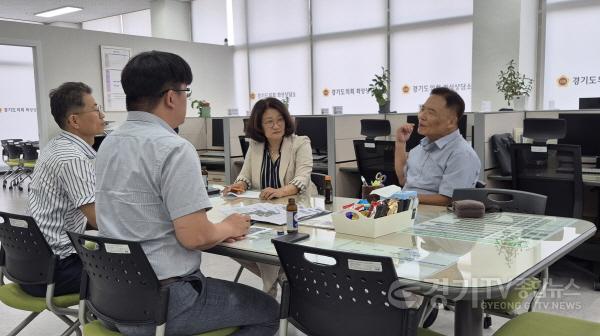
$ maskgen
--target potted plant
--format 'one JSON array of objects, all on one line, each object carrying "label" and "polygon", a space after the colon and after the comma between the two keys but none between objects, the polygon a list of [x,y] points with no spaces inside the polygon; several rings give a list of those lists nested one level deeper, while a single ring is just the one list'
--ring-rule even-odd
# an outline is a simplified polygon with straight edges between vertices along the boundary
[{"label": "potted plant", "polygon": [[191,104],[191,107],[197,109],[198,111],[198,116],[207,118],[210,117],[210,110],[211,110],[209,101],[203,100],[193,100]]},{"label": "potted plant", "polygon": [[389,87],[389,71],[382,67],[382,75],[375,74],[371,84],[369,85],[368,90],[371,94],[376,100],[379,106],[379,113],[390,113]]},{"label": "potted plant", "polygon": [[511,59],[505,71],[501,70],[499,75],[499,79],[496,84],[498,91],[504,94],[504,98],[507,102],[508,106],[511,106],[511,101],[515,102],[519,101],[523,104],[520,109],[524,109],[524,96],[529,96],[533,85],[533,80],[520,72],[516,69],[517,65],[513,59]]}]

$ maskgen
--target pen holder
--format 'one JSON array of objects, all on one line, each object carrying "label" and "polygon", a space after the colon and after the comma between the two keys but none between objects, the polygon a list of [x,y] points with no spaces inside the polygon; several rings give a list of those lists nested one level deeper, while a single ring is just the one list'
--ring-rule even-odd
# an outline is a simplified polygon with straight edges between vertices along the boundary
[{"label": "pen holder", "polygon": [[[383,187],[383,185],[376,186],[366,185],[362,185],[361,194],[361,198],[364,199],[368,199],[369,196],[372,191]],[[370,198],[369,201],[371,201]]]},{"label": "pen holder", "polygon": [[[364,237],[375,238],[392,233],[397,232],[405,228],[412,226],[416,217],[417,202],[415,202],[405,211],[391,215],[375,219],[366,217],[359,212],[352,209],[342,210],[332,214],[332,218],[336,233],[355,235]],[[354,219],[350,219],[345,215],[350,211]]]}]

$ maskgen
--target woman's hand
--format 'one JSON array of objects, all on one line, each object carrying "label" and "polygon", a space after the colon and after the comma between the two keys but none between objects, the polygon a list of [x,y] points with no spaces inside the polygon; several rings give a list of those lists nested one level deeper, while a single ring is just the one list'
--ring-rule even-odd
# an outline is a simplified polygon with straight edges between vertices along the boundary
[{"label": "woman's hand", "polygon": [[287,196],[287,192],[286,194],[282,187],[278,189],[268,187],[262,190],[260,194],[260,198],[262,199],[269,200],[282,197]]},{"label": "woman's hand", "polygon": [[233,192],[237,194],[238,194],[242,193],[246,191],[246,184],[243,182],[241,181],[225,187],[222,192],[223,195],[227,195],[229,192]]}]

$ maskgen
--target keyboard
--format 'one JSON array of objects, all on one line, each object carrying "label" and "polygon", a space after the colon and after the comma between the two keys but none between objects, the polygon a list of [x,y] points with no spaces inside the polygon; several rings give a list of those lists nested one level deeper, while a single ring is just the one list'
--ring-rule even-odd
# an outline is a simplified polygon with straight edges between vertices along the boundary
[{"label": "keyboard", "polygon": [[224,157],[224,152],[220,151],[201,151],[203,152],[199,152],[199,154],[202,158],[202,156],[207,157]]},{"label": "keyboard", "polygon": [[600,174],[600,168],[583,167],[582,169],[582,173],[585,174]]}]

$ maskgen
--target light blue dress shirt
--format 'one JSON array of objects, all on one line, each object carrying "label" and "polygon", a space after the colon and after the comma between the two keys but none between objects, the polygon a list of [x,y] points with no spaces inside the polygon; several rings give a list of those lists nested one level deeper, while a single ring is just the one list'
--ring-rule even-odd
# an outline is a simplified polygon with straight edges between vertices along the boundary
[{"label": "light blue dress shirt", "polygon": [[416,191],[423,194],[440,194],[448,197],[452,197],[454,189],[475,187],[477,181],[479,177],[481,164],[479,158],[471,146],[462,136],[457,130],[431,143],[427,137],[422,139],[420,145],[412,149],[409,153],[406,168],[406,182],[403,189]]},{"label": "light blue dress shirt", "polygon": [[175,235],[173,220],[203,209],[209,209],[211,205],[201,175],[200,161],[193,145],[176,134],[164,120],[150,113],[144,112],[129,112],[125,123],[106,137],[98,153],[96,161],[97,186],[96,193],[96,211],[99,233],[103,236],[140,242],[158,278],[163,279],[191,274],[199,270],[201,259],[201,251],[187,249],[179,243]]}]

